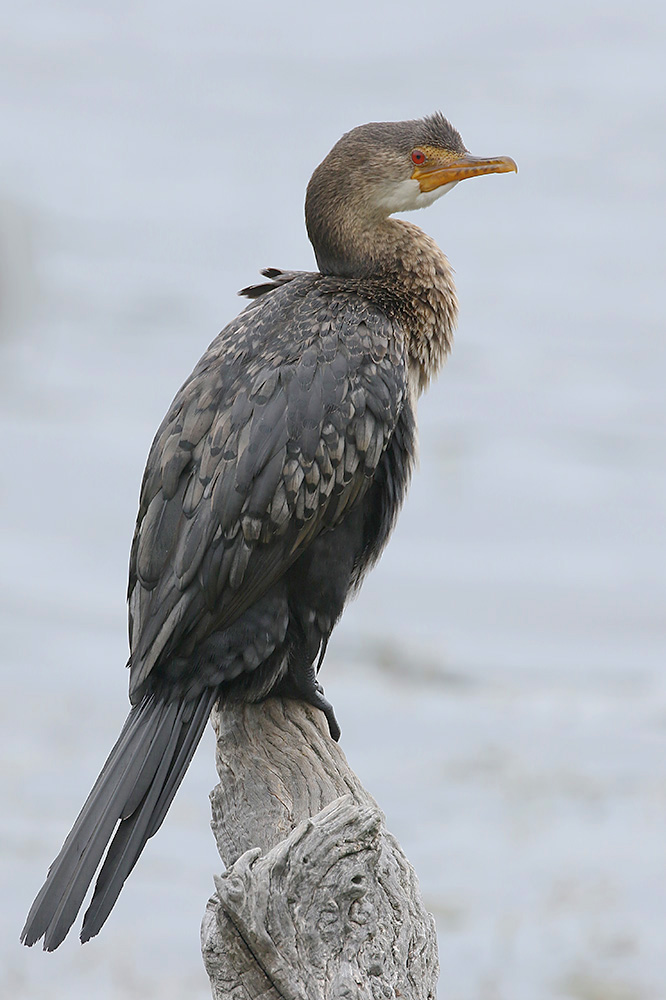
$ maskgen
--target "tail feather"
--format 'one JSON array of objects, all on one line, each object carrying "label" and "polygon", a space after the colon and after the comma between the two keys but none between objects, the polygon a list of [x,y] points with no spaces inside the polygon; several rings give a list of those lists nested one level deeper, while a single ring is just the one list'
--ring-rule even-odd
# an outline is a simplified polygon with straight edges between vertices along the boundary
[{"label": "tail feather", "polygon": [[[130,753],[136,739],[137,732],[145,720],[146,706],[143,702],[130,712],[119,737],[62,847],[61,851],[50,867],[48,874],[50,879],[68,880],[75,868],[92,831],[95,814],[99,814],[100,802],[111,797],[110,785],[117,782],[121,774],[122,763],[130,759]],[[35,910],[47,887],[46,883],[33,905]]]},{"label": "tail feather", "polygon": [[166,751],[177,725],[177,721],[180,714],[180,703],[172,702],[164,705],[158,725],[158,730],[148,748],[140,771],[133,786],[127,796],[119,817],[121,820],[130,816],[140,804],[152,783],[156,778],[163,755]]},{"label": "tail feather", "polygon": [[[84,855],[90,856],[90,843],[96,831],[107,826],[109,821],[107,814],[117,800],[133,760],[140,764],[137,742],[140,736],[151,738],[158,719],[149,715],[147,702],[131,710],[119,738],[111,752],[61,850],[49,869],[47,878],[31,908],[20,940],[30,946],[46,934],[45,948],[52,951],[61,941],[52,941],[54,927],[70,894],[70,887]],[[101,858],[106,842],[98,846],[97,863]],[[107,841],[115,824],[112,820],[106,837]],[[131,773],[128,778],[135,783]]]},{"label": "tail feather", "polygon": [[196,708],[189,726],[193,734],[198,734],[195,740],[183,741],[158,800],[155,806],[147,838],[151,837],[157,832],[163,821],[192,758],[216,700],[216,693],[212,692],[209,698],[200,701]]},{"label": "tail feather", "polygon": [[[152,759],[154,748],[160,749],[166,744],[169,735],[167,726],[169,712],[157,714],[149,719],[144,739],[125,766],[119,761],[122,770],[116,788],[112,790],[109,799],[100,803],[101,811],[98,819],[93,818],[94,828],[90,838],[71,860],[76,863],[71,877],[60,891],[61,901],[46,931],[44,942],[45,950],[55,950],[64,939],[74,921],[116,825],[128,795],[132,794],[144,771],[146,762]],[[52,891],[59,892],[57,883]]]},{"label": "tail feather", "polygon": [[206,692],[191,718],[186,705],[181,705],[174,723],[171,737],[154,778],[143,799],[131,815],[123,819],[110,846],[95,887],[93,898],[84,918],[80,939],[84,943],[99,932],[115,903],[125,881],[131,872],[148,840],[159,828],[182,780],[200,740],[215,699],[215,692]]},{"label": "tail feather", "polygon": [[[30,909],[20,940],[30,946],[44,936],[44,950],[56,949],[69,931],[119,819],[121,823],[103,866],[111,877],[116,874],[114,846],[123,827],[136,825],[140,816],[144,830],[150,830],[132,844],[133,860],[118,883],[110,905],[104,907],[103,916],[95,921],[96,927],[84,940],[99,930],[111,909],[126,878],[150,836],[157,830],[167,811],[162,810],[159,823],[151,822],[155,809],[147,803],[161,801],[167,782],[174,786],[169,798],[170,803],[202,734],[215,697],[206,690],[195,704],[194,716],[200,724],[197,732],[191,732],[183,717],[191,715],[191,707],[183,702],[162,702],[151,695],[131,710],[121,733],[58,856],[51,866],[45,883]],[[172,780],[172,771],[181,749],[185,744],[189,747],[186,766],[179,767],[177,778]]]}]

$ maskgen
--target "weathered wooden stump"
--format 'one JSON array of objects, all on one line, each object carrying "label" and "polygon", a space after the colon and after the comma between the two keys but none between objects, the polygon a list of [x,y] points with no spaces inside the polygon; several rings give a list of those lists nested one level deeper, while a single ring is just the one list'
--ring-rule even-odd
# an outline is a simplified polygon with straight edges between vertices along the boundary
[{"label": "weathered wooden stump", "polygon": [[434,919],[425,909],[415,874],[395,838],[386,829],[383,813],[349,767],[341,748],[331,740],[323,714],[300,702],[271,699],[259,705],[232,705],[212,714],[217,737],[217,766],[220,782],[211,794],[214,835],[227,871],[215,879],[216,893],[209,901],[202,925],[202,949],[215,1000],[348,1000],[398,998],[405,1000],[433,1000],[436,994],[438,963]]}]

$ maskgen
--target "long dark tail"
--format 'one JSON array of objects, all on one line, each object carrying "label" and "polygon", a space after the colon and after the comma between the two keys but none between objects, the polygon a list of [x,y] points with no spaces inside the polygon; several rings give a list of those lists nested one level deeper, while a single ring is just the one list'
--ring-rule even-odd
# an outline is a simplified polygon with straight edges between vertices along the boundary
[{"label": "long dark tail", "polygon": [[205,690],[198,700],[164,702],[151,695],[130,711],[121,733],[29,912],[21,939],[28,947],[44,936],[44,950],[51,951],[58,947],[69,931],[119,820],[120,824],[110,845],[83,923],[80,941],[85,942],[99,932],[147,841],[160,827],[200,740],[216,696],[214,691]]}]

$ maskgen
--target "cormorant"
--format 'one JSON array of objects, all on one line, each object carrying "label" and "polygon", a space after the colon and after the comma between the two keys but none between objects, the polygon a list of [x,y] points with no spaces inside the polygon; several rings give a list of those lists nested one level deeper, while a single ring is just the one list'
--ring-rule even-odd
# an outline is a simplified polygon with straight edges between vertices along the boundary
[{"label": "cormorant", "polygon": [[512,159],[470,157],[459,134],[439,112],[422,120],[361,125],[344,135],[311,176],[304,214],[319,272],[263,271],[268,281],[242,290],[252,303],[218,335],[177,394],[152,444],[144,476],[129,569],[130,711],[120,735],[28,915],[21,939],[29,946],[43,937],[45,950],[55,950],[69,931],[111,839],[81,931],[82,943],[99,932],[146,843],[160,827],[217,700],[259,701],[272,694],[302,699],[324,711],[333,739],[339,738],[339,725],[316,677],[330,634],[348,598],[383,551],[406,493],[416,450],[416,400],[446,359],[458,308],[450,267],[436,243],[412,223],[391,218],[392,213],[426,207],[463,178],[517,170]]}]

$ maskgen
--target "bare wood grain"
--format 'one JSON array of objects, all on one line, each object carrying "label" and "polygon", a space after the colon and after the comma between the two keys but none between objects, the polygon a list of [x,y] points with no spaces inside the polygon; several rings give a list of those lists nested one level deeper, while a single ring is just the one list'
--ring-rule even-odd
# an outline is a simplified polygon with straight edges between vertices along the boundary
[{"label": "bare wood grain", "polygon": [[229,705],[213,712],[220,782],[211,794],[213,829],[226,872],[215,879],[216,893],[209,901],[202,925],[202,950],[215,1000],[354,1000],[396,997],[405,1000],[434,1000],[439,972],[434,921],[424,906],[415,874],[395,838],[386,830],[383,813],[350,769],[340,746],[331,740],[322,714],[300,702],[270,699],[260,705]]}]

